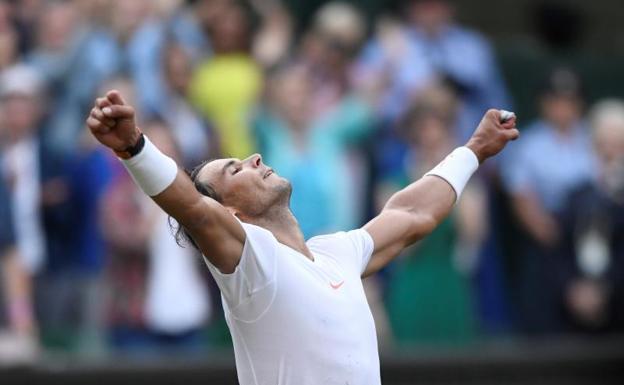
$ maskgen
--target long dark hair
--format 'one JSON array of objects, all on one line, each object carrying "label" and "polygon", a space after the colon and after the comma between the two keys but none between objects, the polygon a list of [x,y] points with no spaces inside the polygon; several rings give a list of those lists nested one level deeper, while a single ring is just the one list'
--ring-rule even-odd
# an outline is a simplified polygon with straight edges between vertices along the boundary
[{"label": "long dark hair", "polygon": [[[211,184],[206,182],[202,182],[197,179],[198,174],[204,166],[212,161],[212,158],[204,161],[195,167],[190,172],[186,171],[197,190],[203,195],[215,200],[220,203],[222,203],[222,197],[219,195]],[[169,215],[168,222],[177,244],[183,248],[187,244],[189,244],[196,249],[199,250],[198,246],[186,228],[178,223],[176,220]]]}]

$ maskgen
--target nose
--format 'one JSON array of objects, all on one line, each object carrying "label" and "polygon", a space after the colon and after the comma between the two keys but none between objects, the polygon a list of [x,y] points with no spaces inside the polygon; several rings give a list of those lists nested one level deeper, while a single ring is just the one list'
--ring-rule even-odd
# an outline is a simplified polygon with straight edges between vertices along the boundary
[{"label": "nose", "polygon": [[253,154],[249,159],[250,163],[254,168],[259,168],[262,163],[262,157],[260,154],[256,153],[257,154]]}]

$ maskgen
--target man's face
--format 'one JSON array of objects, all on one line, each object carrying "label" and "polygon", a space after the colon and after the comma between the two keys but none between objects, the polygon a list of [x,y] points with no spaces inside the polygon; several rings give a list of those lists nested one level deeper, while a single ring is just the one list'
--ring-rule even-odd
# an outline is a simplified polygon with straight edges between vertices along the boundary
[{"label": "man's face", "polygon": [[210,184],[222,198],[222,204],[245,217],[252,218],[261,216],[273,206],[283,204],[288,206],[291,190],[291,185],[286,179],[279,176],[269,167],[262,162],[262,157],[257,153],[243,160],[233,158],[215,160],[205,165],[200,171],[197,177],[198,181]]},{"label": "man's face", "polygon": [[550,122],[558,129],[565,130],[570,128],[581,118],[582,112],[582,104],[579,98],[575,96],[551,95],[547,95],[542,98],[542,113],[546,120]]},{"label": "man's face", "polygon": [[441,0],[419,0],[417,1],[412,1],[408,6],[408,16],[412,22],[424,29],[429,34],[435,34],[439,32],[440,28],[449,23],[453,17],[453,8],[447,1]]}]

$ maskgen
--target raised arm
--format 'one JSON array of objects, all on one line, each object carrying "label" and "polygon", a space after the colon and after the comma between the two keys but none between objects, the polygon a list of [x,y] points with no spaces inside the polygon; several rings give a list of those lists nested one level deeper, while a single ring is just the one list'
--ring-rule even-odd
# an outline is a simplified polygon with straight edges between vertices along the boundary
[{"label": "raised arm", "polygon": [[105,97],[98,98],[87,120],[87,125],[98,141],[111,149],[119,156],[137,184],[166,212],[188,231],[206,258],[223,273],[232,273],[239,262],[245,240],[245,233],[240,223],[222,206],[214,200],[199,193],[188,176],[177,168],[173,160],[160,152],[141,132],[135,123],[133,107],[126,104],[119,92],[110,90]]},{"label": "raised arm", "polygon": [[483,161],[501,151],[510,140],[514,140],[520,135],[515,126],[516,120],[514,115],[501,124],[501,110],[488,110],[471,138],[465,146],[457,149],[439,165],[426,175],[395,194],[388,201],[380,214],[363,227],[372,236],[375,246],[373,255],[362,276],[367,276],[380,270],[396,257],[403,249],[421,239],[433,231],[449,213],[470,176]]}]

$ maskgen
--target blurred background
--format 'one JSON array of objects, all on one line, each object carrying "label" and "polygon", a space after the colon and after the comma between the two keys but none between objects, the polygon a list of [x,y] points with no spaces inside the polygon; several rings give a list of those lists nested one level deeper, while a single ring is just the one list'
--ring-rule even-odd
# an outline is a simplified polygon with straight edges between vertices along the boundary
[{"label": "blurred background", "polygon": [[0,380],[56,383],[137,383],[236,383],[231,344],[216,285],[193,248],[176,246],[166,215],[138,190],[115,157],[88,134],[84,122],[98,94],[117,88],[137,110],[140,128],[187,170],[209,157],[246,157],[255,151],[293,184],[292,208],[306,237],[358,227],[375,215],[391,194],[422,175],[469,137],[488,107],[515,110],[523,137],[480,168],[449,218],[427,238],[405,252],[388,268],[364,282],[376,322],[382,358],[382,377],[386,384],[434,383],[603,384],[624,382],[624,109],[624,34],[620,1],[402,0],[321,1],[317,0],[0,0]]}]

